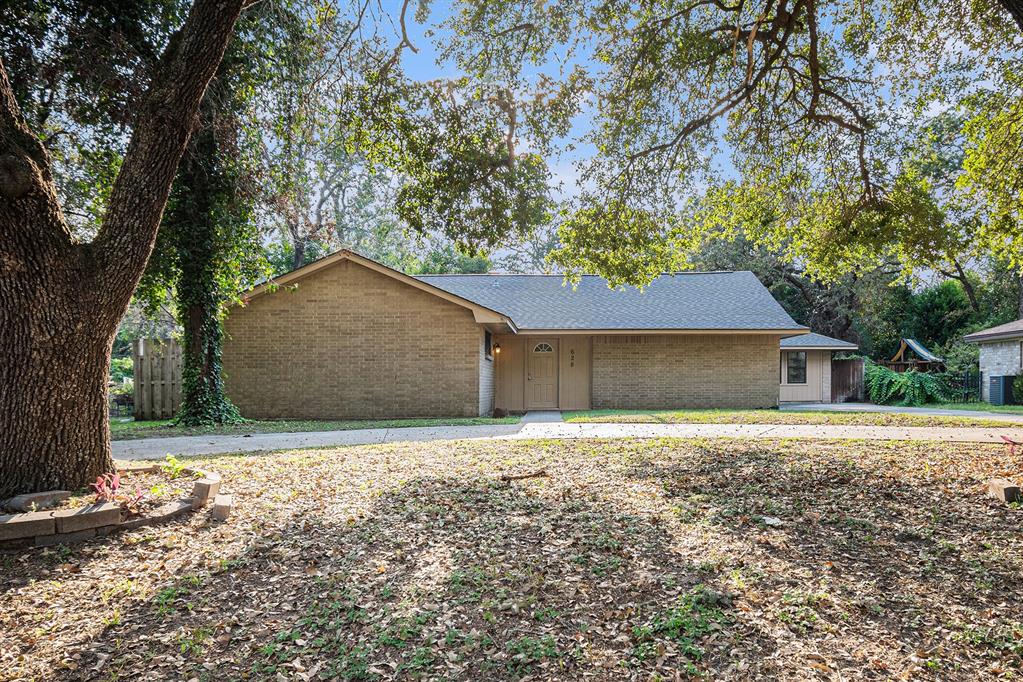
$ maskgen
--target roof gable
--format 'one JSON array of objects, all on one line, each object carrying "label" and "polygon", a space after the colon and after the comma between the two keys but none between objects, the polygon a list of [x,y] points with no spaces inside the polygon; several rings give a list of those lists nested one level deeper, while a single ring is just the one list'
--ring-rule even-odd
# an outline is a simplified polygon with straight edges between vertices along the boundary
[{"label": "roof gable", "polygon": [[514,331],[514,323],[504,314],[473,301],[464,298],[455,293],[436,287],[427,282],[408,275],[346,249],[343,249],[257,286],[242,294],[242,301],[247,302],[254,298],[272,292],[275,288],[292,284],[325,268],[347,261],[355,263],[420,290],[427,292],[473,311],[475,322],[486,323],[505,323]]}]

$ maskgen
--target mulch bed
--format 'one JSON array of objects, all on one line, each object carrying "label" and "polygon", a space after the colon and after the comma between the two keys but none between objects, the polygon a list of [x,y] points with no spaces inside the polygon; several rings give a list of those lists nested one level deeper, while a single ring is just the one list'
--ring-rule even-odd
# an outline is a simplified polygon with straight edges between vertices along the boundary
[{"label": "mulch bed", "polygon": [[[157,471],[129,470],[120,474],[120,488],[125,494],[138,492],[144,496],[138,508],[142,515],[170,501],[179,499],[191,494],[192,484],[196,477],[185,473],[171,474],[161,466]],[[76,509],[92,504],[97,500],[94,489],[88,488],[76,492],[69,498],[48,509],[50,510],[69,509]]]},{"label": "mulch bed", "polygon": [[[996,446],[888,442],[615,440],[611,441],[415,443],[214,458],[196,462],[230,479],[238,508],[228,525],[197,515],[84,545],[0,556],[0,679],[245,679],[272,680],[359,679],[708,679],[979,680],[1019,676],[1023,662],[1023,555],[1019,551],[1021,508],[995,502],[984,493],[987,478],[1023,475],[1023,457]],[[542,471],[548,475],[508,481],[500,477]]]}]

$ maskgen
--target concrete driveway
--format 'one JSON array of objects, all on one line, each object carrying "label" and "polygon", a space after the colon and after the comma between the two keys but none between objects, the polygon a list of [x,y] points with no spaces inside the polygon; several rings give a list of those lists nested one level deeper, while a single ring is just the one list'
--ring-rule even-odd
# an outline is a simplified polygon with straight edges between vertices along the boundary
[{"label": "concrete driveway", "polygon": [[113,441],[113,454],[116,459],[161,459],[169,454],[179,456],[374,444],[393,442],[419,442],[443,440],[486,439],[679,438],[740,438],[773,439],[786,438],[943,441],[952,442],[1002,443],[1002,434],[1023,442],[1023,424],[1018,428],[971,428],[814,425],[684,424],[563,423],[547,417],[542,421],[530,419],[518,424],[432,427],[238,435],[214,435]]}]

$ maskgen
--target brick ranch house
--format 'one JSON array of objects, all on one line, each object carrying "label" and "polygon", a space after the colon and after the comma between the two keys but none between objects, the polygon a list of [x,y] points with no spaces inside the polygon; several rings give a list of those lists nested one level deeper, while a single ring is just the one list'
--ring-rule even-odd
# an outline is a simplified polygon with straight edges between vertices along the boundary
[{"label": "brick ranch house", "polygon": [[662,275],[643,290],[611,290],[599,276],[584,276],[576,289],[563,285],[560,275],[461,275],[409,276],[345,249],[246,292],[242,303],[228,311],[223,363],[228,394],[244,415],[253,418],[368,418],[489,415],[496,410],[636,408],[761,408],[777,406],[780,400],[829,400],[823,373],[835,340],[813,334],[802,348],[793,338],[783,353],[781,340],[806,334],[751,272],[717,272]]}]

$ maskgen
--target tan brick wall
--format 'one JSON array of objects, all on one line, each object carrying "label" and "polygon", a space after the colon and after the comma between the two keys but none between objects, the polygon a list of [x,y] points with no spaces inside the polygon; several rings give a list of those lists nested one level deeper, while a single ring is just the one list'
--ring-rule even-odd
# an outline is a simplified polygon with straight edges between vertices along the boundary
[{"label": "tan brick wall", "polygon": [[224,324],[228,336],[223,354],[227,391],[244,416],[252,418],[390,418],[430,416],[474,416],[480,413],[479,363],[482,333],[469,310],[347,260],[298,280],[294,291],[287,287],[255,298],[244,308],[233,307]]},{"label": "tan brick wall", "polygon": [[777,406],[779,396],[779,335],[656,335],[626,336],[593,336],[592,360],[593,366],[592,409],[701,408],[760,408]]}]

